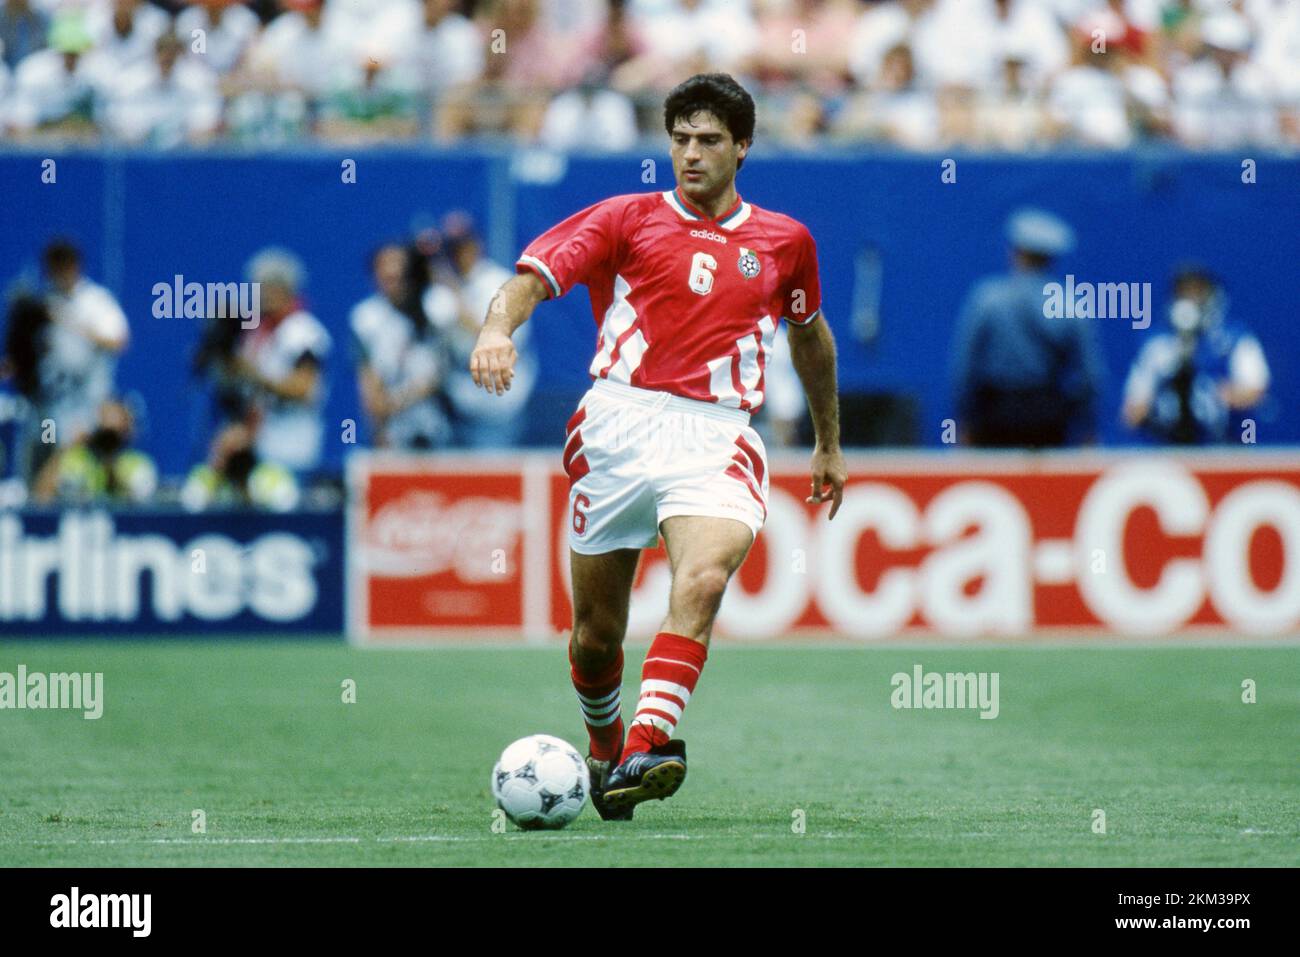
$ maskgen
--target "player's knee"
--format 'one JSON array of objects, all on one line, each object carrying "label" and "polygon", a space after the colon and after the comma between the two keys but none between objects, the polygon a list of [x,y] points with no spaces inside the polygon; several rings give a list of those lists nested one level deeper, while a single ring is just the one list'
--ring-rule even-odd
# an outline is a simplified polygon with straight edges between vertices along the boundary
[{"label": "player's knee", "polygon": [[613,658],[621,645],[623,638],[623,625],[609,616],[593,615],[576,619],[571,641],[576,655],[593,663],[602,662]]},{"label": "player's knee", "polygon": [[716,565],[699,565],[679,568],[676,576],[675,589],[691,608],[704,612],[711,612],[716,609],[724,593],[730,576],[724,567]]}]

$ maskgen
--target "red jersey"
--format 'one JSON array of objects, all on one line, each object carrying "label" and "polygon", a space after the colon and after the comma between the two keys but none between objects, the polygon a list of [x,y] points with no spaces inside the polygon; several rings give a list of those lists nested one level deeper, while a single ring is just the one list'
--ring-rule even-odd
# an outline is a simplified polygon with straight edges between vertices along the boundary
[{"label": "red jersey", "polygon": [[740,199],[716,220],[695,207],[676,190],[615,196],[589,207],[564,220],[530,243],[516,263],[516,271],[533,270],[544,282],[550,299],[563,295],[579,282],[588,288],[599,333],[590,372],[593,376],[753,412],[763,403],[764,370],[779,319],[803,326],[818,318],[821,302],[815,243],[806,227],[789,216],[756,207]]}]

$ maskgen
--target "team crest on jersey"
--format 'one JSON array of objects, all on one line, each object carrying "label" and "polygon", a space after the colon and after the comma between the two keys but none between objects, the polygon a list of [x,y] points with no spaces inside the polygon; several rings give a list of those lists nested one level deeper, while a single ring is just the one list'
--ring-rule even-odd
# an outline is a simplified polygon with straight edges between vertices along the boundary
[{"label": "team crest on jersey", "polygon": [[739,271],[747,279],[751,279],[758,275],[760,268],[760,263],[756,254],[751,250],[741,246],[738,264]]}]

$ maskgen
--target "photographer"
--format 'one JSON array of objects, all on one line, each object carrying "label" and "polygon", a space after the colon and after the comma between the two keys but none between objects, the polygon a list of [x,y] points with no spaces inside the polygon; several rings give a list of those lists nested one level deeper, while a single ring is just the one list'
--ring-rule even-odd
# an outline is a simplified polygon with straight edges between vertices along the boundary
[{"label": "photographer", "polygon": [[442,448],[451,442],[451,430],[438,395],[447,364],[439,338],[424,310],[421,297],[430,280],[428,261],[418,251],[392,242],[377,249],[370,261],[376,292],[355,306],[349,317],[357,357],[359,393],[378,447],[406,449]]},{"label": "photographer", "polygon": [[100,404],[95,428],[68,447],[59,449],[44,465],[35,484],[33,499],[40,504],[60,503],[79,504],[110,502],[117,504],[144,504],[152,499],[158,484],[156,468],[150,456],[130,447],[135,434],[134,417],[126,404],[116,400],[108,400]]},{"label": "photographer", "polygon": [[40,442],[40,421],[34,410],[42,404],[41,381],[41,365],[49,349],[51,317],[47,306],[38,296],[21,292],[10,301],[7,315],[3,352],[0,356],[0,383],[7,383],[18,401],[13,405],[17,433],[13,436],[14,474],[20,478],[25,486],[29,484],[50,450]]},{"label": "photographer", "polygon": [[1228,298],[1213,275],[1201,266],[1191,265],[1178,269],[1173,280],[1174,301],[1169,312],[1171,331],[1156,336],[1140,351],[1127,378],[1122,416],[1125,423],[1157,441],[1184,445],[1217,443],[1237,439],[1245,415],[1259,405],[1268,389],[1270,374],[1262,347],[1254,335],[1227,319]]}]

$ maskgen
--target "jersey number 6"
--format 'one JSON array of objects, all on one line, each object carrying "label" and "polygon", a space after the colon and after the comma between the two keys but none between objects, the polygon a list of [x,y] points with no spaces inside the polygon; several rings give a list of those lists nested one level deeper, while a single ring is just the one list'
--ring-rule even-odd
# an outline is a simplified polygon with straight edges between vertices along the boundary
[{"label": "jersey number 6", "polygon": [[587,517],[583,509],[590,507],[590,501],[586,495],[578,494],[575,498],[573,508],[572,526],[575,533],[581,536],[585,531],[587,521]]},{"label": "jersey number 6", "polygon": [[692,291],[701,295],[707,294],[712,288],[714,277],[712,270],[717,269],[717,260],[709,254],[701,251],[694,254],[692,261],[689,282],[689,286]]}]

